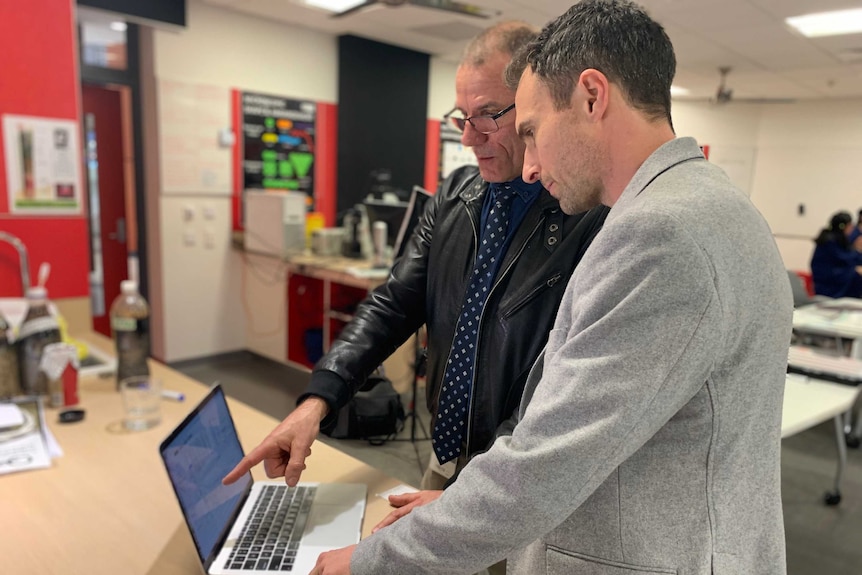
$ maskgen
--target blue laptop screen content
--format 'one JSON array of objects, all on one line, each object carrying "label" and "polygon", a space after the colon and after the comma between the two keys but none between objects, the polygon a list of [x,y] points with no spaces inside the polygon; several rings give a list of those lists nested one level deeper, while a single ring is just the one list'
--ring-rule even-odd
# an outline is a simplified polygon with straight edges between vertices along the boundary
[{"label": "blue laptop screen content", "polygon": [[242,449],[235,432],[222,391],[219,389],[163,451],[164,460],[202,560],[206,560],[213,551],[223,530],[231,519],[244,491],[252,480],[250,475],[232,485],[223,486],[221,480],[243,456]]}]

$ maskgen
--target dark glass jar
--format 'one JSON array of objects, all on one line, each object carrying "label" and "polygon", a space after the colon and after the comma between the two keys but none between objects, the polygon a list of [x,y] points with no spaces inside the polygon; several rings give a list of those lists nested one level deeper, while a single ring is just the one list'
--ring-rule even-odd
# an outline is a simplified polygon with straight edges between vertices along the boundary
[{"label": "dark glass jar", "polygon": [[27,294],[28,309],[20,328],[17,342],[19,363],[21,378],[20,384],[22,392],[29,395],[43,395],[48,393],[46,377],[40,368],[41,357],[45,346],[52,343],[60,343],[61,337],[58,322],[48,309],[47,291],[44,287],[36,286],[28,289]]},{"label": "dark glass jar", "polygon": [[0,399],[5,399],[21,394],[20,379],[20,375],[18,365],[17,350],[11,338],[10,327],[4,316],[0,313]]}]

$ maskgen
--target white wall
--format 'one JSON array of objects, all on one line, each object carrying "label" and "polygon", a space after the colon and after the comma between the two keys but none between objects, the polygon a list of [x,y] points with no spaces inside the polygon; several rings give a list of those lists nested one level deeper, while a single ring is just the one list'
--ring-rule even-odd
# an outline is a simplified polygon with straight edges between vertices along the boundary
[{"label": "white wall", "polygon": [[673,123],[678,136],[690,136],[695,138],[700,145],[709,145],[709,159],[724,169],[735,184],[746,193],[751,195],[753,171],[756,157],[756,148],[760,122],[761,109],[759,105],[734,104],[721,106],[680,102],[673,102],[672,107]]},{"label": "white wall", "polygon": [[[283,273],[262,274],[244,264],[243,255],[231,247],[231,199],[227,193],[207,193],[195,189],[167,192],[148,186],[161,197],[150,210],[151,258],[160,274],[153,274],[151,290],[157,290],[154,324],[161,326],[162,333],[153,337],[163,361],[173,361],[249,348],[280,361],[285,358],[284,313],[286,291]],[[153,31],[153,77],[144,79],[164,105],[166,93],[158,93],[166,79],[189,85],[230,88],[333,103],[337,97],[337,40],[333,36],[263,20],[193,1],[188,4],[188,28],[179,32]],[[163,144],[158,151],[161,169],[173,159]],[[226,96],[225,115],[228,123],[231,103]],[[155,126],[155,131],[165,133],[165,126]],[[216,149],[216,133],[213,129],[212,146]],[[205,219],[204,212],[213,214],[213,219]],[[184,213],[193,212],[191,221]],[[152,117],[144,121],[152,125]]]},{"label": "white wall", "polygon": [[156,32],[156,72],[159,77],[248,90],[335,103],[337,96],[337,40],[334,36],[267,20],[192,1],[188,5],[188,24],[186,29],[178,33],[160,31]]},{"label": "white wall", "polygon": [[[770,105],[764,109],[758,143],[758,159],[755,177],[755,203],[767,218],[776,236],[786,264],[791,269],[808,269],[813,248],[813,239],[834,212],[844,209],[854,215],[862,205],[862,169],[859,162],[862,157],[862,99],[838,101],[815,101],[784,105]],[[799,205],[804,205],[804,215],[799,214]]]},{"label": "white wall", "polygon": [[[813,101],[788,104],[749,104],[733,103],[723,106],[708,104],[674,102],[672,111],[677,134],[694,136],[702,144],[710,144],[710,160],[724,168],[736,184],[747,193],[770,224],[787,269],[808,270],[814,238],[833,212],[844,209],[854,214],[862,205],[860,157],[862,159],[862,99],[849,100]],[[799,205],[804,206],[804,214],[799,213]]]},{"label": "white wall", "polygon": [[439,120],[454,107],[455,99],[455,76],[458,64],[444,61],[433,56],[430,60],[429,75],[429,89],[427,118]]}]

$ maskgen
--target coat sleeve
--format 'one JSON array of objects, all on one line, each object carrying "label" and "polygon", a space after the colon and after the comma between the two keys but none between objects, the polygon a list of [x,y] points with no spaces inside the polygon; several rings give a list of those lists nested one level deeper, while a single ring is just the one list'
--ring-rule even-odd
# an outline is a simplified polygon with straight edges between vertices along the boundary
[{"label": "coat sleeve", "polygon": [[329,350],[314,367],[309,385],[299,402],[311,395],[323,398],[330,405],[330,413],[321,424],[324,428],[332,424],[337,415],[337,409],[346,404],[376,368],[426,322],[426,292],[429,254],[436,220],[442,205],[464,182],[472,179],[475,170],[462,169],[455,172],[443,183],[433,199],[427,203],[402,256],[395,263],[386,281],[374,290],[358,307],[351,322],[347,324]]},{"label": "coat sleeve", "polygon": [[487,452],[475,457],[437,501],[421,508],[360,543],[350,563],[353,575],[472,573],[531,543],[564,522],[620,464],[649,440],[705,384],[722,338],[721,303],[717,297],[711,261],[686,231],[690,223],[681,222],[671,215],[624,212],[607,222],[571,279],[546,349],[542,376],[511,435],[500,437]]}]

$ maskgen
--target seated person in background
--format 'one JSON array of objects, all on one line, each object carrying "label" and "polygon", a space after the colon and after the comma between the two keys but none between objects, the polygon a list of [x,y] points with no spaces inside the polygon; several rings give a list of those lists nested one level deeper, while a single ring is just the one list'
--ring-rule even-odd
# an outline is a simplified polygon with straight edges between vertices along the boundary
[{"label": "seated person in background", "polygon": [[856,240],[862,236],[862,209],[860,209],[857,214],[857,220],[856,224],[848,235],[849,242],[852,244],[857,251],[862,251],[862,249],[860,249],[860,245],[857,245]]},{"label": "seated person in background", "polygon": [[862,255],[851,243],[850,237],[856,227],[852,225],[852,218],[849,212],[841,211],[832,216],[829,227],[823,229],[815,240],[816,245],[811,262],[812,277],[816,294],[832,297],[853,297],[862,298]]}]

